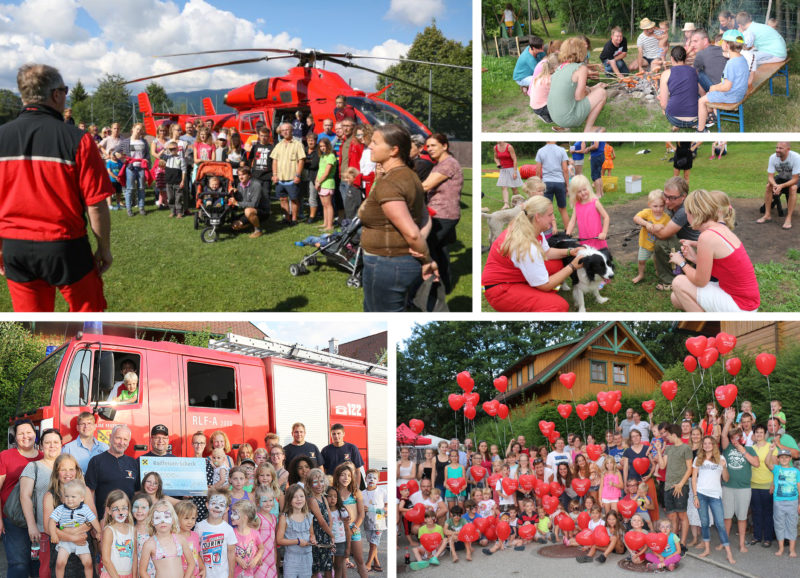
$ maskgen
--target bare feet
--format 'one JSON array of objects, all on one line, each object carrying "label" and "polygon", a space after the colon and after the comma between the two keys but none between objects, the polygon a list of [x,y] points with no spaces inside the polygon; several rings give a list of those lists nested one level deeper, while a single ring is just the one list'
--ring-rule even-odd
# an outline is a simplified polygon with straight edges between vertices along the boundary
[{"label": "bare feet", "polygon": [[721,550],[725,547],[721,544],[716,547],[717,552],[718,551]]},{"label": "bare feet", "polygon": [[453,563],[457,563],[459,560],[459,558],[454,554],[452,559]]},{"label": "bare feet", "polygon": [[744,545],[740,545],[740,551],[741,553],[745,553],[749,551]]},{"label": "bare feet", "polygon": [[472,560],[471,556],[467,555],[466,558],[467,561],[469,562],[473,561]]},{"label": "bare feet", "polygon": [[706,548],[705,543],[701,541],[702,542],[698,542],[695,549],[702,550]]},{"label": "bare feet", "polygon": [[733,554],[728,553],[727,557],[730,564],[733,565],[737,562],[735,560],[732,555]]},{"label": "bare feet", "polygon": [[636,284],[640,282],[644,277],[644,275],[638,275],[632,279],[631,282],[634,284]]},{"label": "bare feet", "polygon": [[789,556],[789,557],[793,557],[793,558],[797,557],[797,553],[794,551],[790,551]]},{"label": "bare feet", "polygon": [[783,548],[781,548],[774,554],[777,556],[782,556],[783,554]]},{"label": "bare feet", "polygon": [[709,556],[711,553],[710,549],[703,549],[705,550],[698,555],[701,558]]}]

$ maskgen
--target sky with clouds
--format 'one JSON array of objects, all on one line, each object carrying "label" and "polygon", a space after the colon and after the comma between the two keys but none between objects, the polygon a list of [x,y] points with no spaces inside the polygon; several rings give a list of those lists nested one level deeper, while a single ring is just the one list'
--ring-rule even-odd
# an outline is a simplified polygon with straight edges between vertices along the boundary
[{"label": "sky with clouds", "polygon": [[[166,58],[152,58],[157,55],[232,48],[267,48],[312,49],[385,57],[398,57],[406,53],[416,35],[434,19],[448,38],[467,44],[471,36],[471,3],[463,0],[376,0],[369,2],[350,0],[309,0],[299,3],[271,0],[142,0],[114,2],[107,0],[16,0],[0,4],[0,47],[3,57],[0,67],[0,87],[16,91],[16,70],[25,62],[43,62],[58,67],[69,86],[80,79],[90,92],[106,73],[135,78],[194,66],[250,57],[248,53]],[[158,80],[168,92],[233,87],[265,77],[285,74],[290,60],[273,61],[183,74]],[[360,89],[373,89],[376,76],[369,73],[327,65]],[[381,71],[390,65],[388,61],[371,60],[358,63]],[[144,88],[144,83],[131,85],[134,93]]]},{"label": "sky with clouds", "polygon": [[356,323],[344,323],[340,320],[336,321],[328,321],[315,319],[306,321],[300,320],[284,321],[255,322],[256,326],[272,338],[289,343],[296,343],[316,349],[327,348],[330,338],[336,338],[340,344],[382,332],[387,331],[387,325],[385,321],[376,322],[360,320]]}]

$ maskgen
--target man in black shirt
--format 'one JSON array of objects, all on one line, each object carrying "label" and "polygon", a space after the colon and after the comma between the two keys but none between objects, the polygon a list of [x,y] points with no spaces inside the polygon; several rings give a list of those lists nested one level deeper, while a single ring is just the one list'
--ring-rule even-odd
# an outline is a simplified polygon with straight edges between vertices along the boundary
[{"label": "man in black shirt", "polygon": [[274,146],[269,142],[270,136],[270,131],[268,127],[261,122],[258,130],[258,140],[253,143],[248,155],[248,161],[251,171],[252,179],[261,184],[261,197],[258,209],[262,216],[269,216],[270,212],[270,197],[272,182],[272,163],[270,155]]},{"label": "man in black shirt", "polygon": [[112,490],[121,489],[131,498],[140,488],[138,461],[125,454],[131,439],[131,431],[127,425],[117,425],[112,430],[109,447],[107,451],[93,457],[89,462],[85,476],[85,482],[94,499],[98,516],[102,516],[105,509],[105,502],[108,495]]},{"label": "man in black shirt", "polygon": [[364,467],[364,463],[358,448],[354,444],[344,441],[345,434],[343,425],[336,423],[331,428],[331,437],[332,443],[324,447],[322,451],[322,456],[327,467],[329,473],[333,474],[337,466],[346,461],[352,462],[356,468],[355,476],[358,487],[361,487],[361,473],[360,468]]},{"label": "man in black shirt", "polygon": [[151,429],[150,440],[151,450],[144,454],[143,457],[176,457],[169,450],[169,435],[168,428],[162,424],[158,424]]},{"label": "man in black shirt", "polygon": [[296,456],[307,456],[313,460],[317,466],[323,469],[326,465],[324,459],[317,446],[309,442],[305,442],[305,427],[303,423],[298,422],[292,425],[292,433],[293,441],[284,447],[285,459],[285,463],[287,467]]},{"label": "man in black shirt", "polygon": [[[600,59],[603,64],[606,71],[609,75],[614,75],[621,79],[624,75],[629,73],[629,69],[624,60],[627,54],[627,41],[619,27],[614,27],[611,32],[611,38],[605,45],[600,55]],[[633,69],[636,63],[634,62]]]}]

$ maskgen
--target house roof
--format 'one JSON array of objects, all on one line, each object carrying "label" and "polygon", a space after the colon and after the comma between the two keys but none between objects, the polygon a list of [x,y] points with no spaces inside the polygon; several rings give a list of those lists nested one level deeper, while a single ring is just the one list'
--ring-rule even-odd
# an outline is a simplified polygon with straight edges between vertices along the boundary
[{"label": "house roof", "polygon": [[496,399],[503,401],[507,401],[522,394],[526,391],[548,381],[554,377],[562,367],[586,350],[593,342],[616,324],[620,326],[632,339],[646,357],[662,373],[664,369],[630,327],[624,321],[609,321],[590,330],[583,337],[565,342],[561,344],[535,351],[518,361],[500,375],[509,376],[523,367],[533,362],[535,356],[545,351],[550,351],[562,349],[562,353],[557,358],[520,387],[500,395]]},{"label": "house roof", "polygon": [[379,363],[380,356],[384,354],[387,349],[387,341],[388,333],[385,331],[338,345],[338,355],[356,359],[366,362],[373,363]]}]

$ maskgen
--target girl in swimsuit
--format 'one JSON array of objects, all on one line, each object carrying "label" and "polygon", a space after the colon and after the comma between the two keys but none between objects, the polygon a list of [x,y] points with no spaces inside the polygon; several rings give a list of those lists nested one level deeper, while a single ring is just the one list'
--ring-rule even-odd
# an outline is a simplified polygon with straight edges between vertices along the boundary
[{"label": "girl in swimsuit", "polygon": [[184,537],[179,534],[180,530],[178,517],[171,503],[166,500],[160,500],[151,508],[147,522],[152,536],[144,546],[139,564],[140,575],[147,575],[147,564],[152,559],[155,569],[157,578],[191,578],[194,572],[195,562],[190,546]]}]

